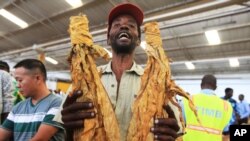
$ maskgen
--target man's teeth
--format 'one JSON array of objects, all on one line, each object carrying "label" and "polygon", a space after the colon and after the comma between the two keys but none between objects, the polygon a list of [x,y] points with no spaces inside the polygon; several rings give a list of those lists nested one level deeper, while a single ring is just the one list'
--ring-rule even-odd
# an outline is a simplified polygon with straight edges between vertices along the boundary
[{"label": "man's teeth", "polygon": [[129,37],[127,33],[121,33],[119,36],[119,38],[128,38]]},{"label": "man's teeth", "polygon": [[129,39],[126,37],[120,37],[122,38],[118,38],[121,39]]}]

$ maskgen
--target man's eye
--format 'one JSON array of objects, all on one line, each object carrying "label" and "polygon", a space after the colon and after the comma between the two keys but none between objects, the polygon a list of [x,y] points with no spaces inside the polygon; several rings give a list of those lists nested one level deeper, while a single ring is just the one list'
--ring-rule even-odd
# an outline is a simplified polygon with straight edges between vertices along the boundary
[{"label": "man's eye", "polygon": [[118,24],[114,24],[113,27],[120,27],[120,24],[116,23]]},{"label": "man's eye", "polygon": [[135,25],[132,24],[128,25],[132,28],[135,28]]}]

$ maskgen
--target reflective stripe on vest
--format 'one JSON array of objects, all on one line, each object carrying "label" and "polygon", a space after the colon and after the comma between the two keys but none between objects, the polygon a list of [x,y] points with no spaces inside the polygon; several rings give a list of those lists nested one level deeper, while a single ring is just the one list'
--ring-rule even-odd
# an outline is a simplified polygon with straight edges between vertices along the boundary
[{"label": "reflective stripe on vest", "polygon": [[186,129],[187,128],[194,130],[205,132],[207,132],[211,134],[214,134],[221,135],[222,130],[219,130],[211,128],[205,127],[194,125],[187,125]]}]

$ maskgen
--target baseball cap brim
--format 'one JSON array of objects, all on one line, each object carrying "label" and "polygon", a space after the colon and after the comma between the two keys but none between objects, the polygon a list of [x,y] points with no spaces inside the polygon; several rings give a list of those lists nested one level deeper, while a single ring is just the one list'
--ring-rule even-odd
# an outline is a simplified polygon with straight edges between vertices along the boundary
[{"label": "baseball cap brim", "polygon": [[109,28],[111,25],[113,20],[117,17],[121,15],[126,15],[124,14],[130,15],[135,19],[139,27],[140,26],[141,26],[143,22],[143,18],[144,16],[142,10],[137,6],[133,4],[129,3],[125,3],[118,5],[111,10],[109,14],[108,21]]}]

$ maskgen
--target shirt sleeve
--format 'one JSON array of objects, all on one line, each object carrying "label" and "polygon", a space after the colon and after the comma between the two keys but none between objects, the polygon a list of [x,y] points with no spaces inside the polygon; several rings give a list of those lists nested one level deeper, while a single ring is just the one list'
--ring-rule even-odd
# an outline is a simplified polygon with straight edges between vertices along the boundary
[{"label": "shirt sleeve", "polygon": [[2,89],[3,95],[2,93],[3,103],[3,113],[7,113],[10,112],[13,106],[14,102],[14,98],[13,94],[14,92],[14,87],[13,83],[12,78],[6,71],[6,73],[4,72],[1,82],[2,82]]},{"label": "shirt sleeve", "polygon": [[63,124],[63,121],[61,120],[62,118],[61,112],[64,102],[65,102],[68,95],[69,94],[65,94],[64,98],[63,96],[62,98],[62,102],[59,108],[59,109],[55,115],[53,119],[53,121],[55,121]]},{"label": "shirt sleeve", "polygon": [[185,124],[186,124],[186,117],[185,113],[184,104],[183,102],[184,98],[182,98],[179,102],[179,104],[181,108],[182,112],[182,116]]},{"label": "shirt sleeve", "polygon": [[51,107],[45,116],[43,120],[42,124],[45,124],[50,125],[56,127],[60,129],[64,129],[61,123],[57,122],[58,121],[53,121],[54,116],[58,113],[60,108],[59,108],[62,101],[62,99],[57,97],[51,104]]},{"label": "shirt sleeve", "polygon": [[0,127],[1,128],[5,129],[9,131],[14,131],[14,116],[13,112],[10,112],[8,115],[8,116]]},{"label": "shirt sleeve", "polygon": [[229,126],[234,124],[236,119],[235,120],[235,116],[234,112],[233,112],[231,117],[229,123],[224,127],[223,132],[229,132]]},{"label": "shirt sleeve", "polygon": [[[168,104],[174,112],[178,125],[180,128],[178,132],[178,133],[182,133],[183,131],[182,123],[181,122],[179,116],[180,118],[180,114],[183,114],[179,111],[178,107],[174,106],[170,101]],[[175,99],[174,101],[177,103]]]},{"label": "shirt sleeve", "polygon": [[246,116],[250,116],[250,106],[247,102],[246,105],[246,107],[248,115]]},{"label": "shirt sleeve", "polygon": [[63,95],[62,100],[62,102],[57,113],[55,115],[53,119],[53,121],[55,121],[63,124],[61,112],[62,111],[64,102],[65,102],[68,95],[72,90],[72,84],[71,84],[67,91],[65,95]]},{"label": "shirt sleeve", "polygon": [[243,119],[244,118],[248,118],[248,117],[250,113],[250,109],[248,103],[244,102],[246,103],[242,103],[245,105],[243,105],[244,109],[244,111],[240,118]]}]

